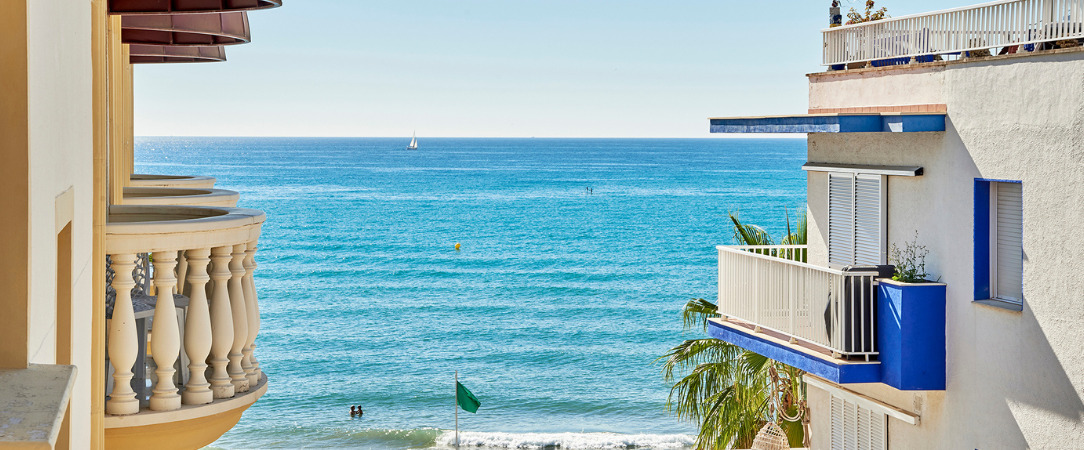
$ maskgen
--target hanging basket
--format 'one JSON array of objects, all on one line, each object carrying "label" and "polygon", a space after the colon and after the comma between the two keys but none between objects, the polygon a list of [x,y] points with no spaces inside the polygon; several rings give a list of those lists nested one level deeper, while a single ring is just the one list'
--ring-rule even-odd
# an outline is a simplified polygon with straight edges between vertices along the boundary
[{"label": "hanging basket", "polygon": [[774,422],[768,422],[757,434],[749,450],[790,450],[789,440],[783,430]]}]

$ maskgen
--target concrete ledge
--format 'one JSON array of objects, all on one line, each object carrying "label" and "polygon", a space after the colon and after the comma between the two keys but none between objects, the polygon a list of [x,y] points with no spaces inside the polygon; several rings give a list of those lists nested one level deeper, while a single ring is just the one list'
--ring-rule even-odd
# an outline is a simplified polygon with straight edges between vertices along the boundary
[{"label": "concrete ledge", "polygon": [[730,343],[780,362],[800,369],[837,384],[856,383],[881,383],[880,362],[855,362],[836,359],[784,341],[776,339],[718,319],[713,319],[709,321],[708,332],[710,336]]},{"label": "concrete ledge", "polygon": [[201,448],[210,444],[234,427],[248,408],[267,391],[267,377],[262,375],[260,382],[247,393],[243,393],[229,399],[220,399],[206,405],[187,405],[176,411],[145,411],[138,414],[123,416],[105,416],[105,438],[106,448],[113,450],[122,449],[153,449],[160,450]]},{"label": "concrete ledge", "polygon": [[212,403],[201,405],[184,405],[180,409],[172,411],[142,411],[138,414],[126,415],[106,415],[104,425],[106,429],[130,427],[136,427],[188,420],[217,414],[241,408],[246,408],[257,401],[267,390],[267,376],[263,375],[258,385],[248,391],[227,399],[217,399]]},{"label": "concrete ledge", "polygon": [[76,367],[71,365],[47,365],[31,364],[27,369],[0,370],[0,447],[33,448],[53,448],[57,441],[68,406],[77,372]]}]

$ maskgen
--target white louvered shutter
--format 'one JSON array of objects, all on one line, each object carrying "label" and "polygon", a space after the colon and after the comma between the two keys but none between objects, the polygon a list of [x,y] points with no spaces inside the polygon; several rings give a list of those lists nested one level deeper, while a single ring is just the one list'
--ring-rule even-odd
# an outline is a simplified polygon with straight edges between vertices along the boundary
[{"label": "white louvered shutter", "polygon": [[846,265],[853,264],[854,258],[853,250],[854,246],[854,176],[850,174],[843,174],[829,173],[829,262],[833,265]]},{"label": "white louvered shutter", "polygon": [[885,259],[884,243],[882,230],[883,196],[882,190],[883,184],[881,175],[866,175],[860,174],[855,177],[855,252],[854,263],[861,265],[874,265],[883,264]]},{"label": "white louvered shutter", "polygon": [[844,429],[843,412],[844,402],[840,397],[832,396],[831,399],[831,449],[840,449],[844,448]]},{"label": "white louvered shutter", "polygon": [[831,448],[835,450],[887,450],[887,418],[885,414],[868,409],[833,395],[831,399]]},{"label": "white louvered shutter", "polygon": [[829,173],[829,263],[834,266],[843,266],[855,264],[872,265],[885,264],[884,221],[885,195],[883,177],[879,175],[836,173]]},{"label": "white louvered shutter", "polygon": [[995,232],[991,234],[993,239],[992,248],[994,254],[992,271],[994,279],[994,297],[1018,303],[1022,302],[1022,279],[1023,261],[1022,238],[1022,185],[1018,183],[1000,183],[993,183],[991,211]]}]

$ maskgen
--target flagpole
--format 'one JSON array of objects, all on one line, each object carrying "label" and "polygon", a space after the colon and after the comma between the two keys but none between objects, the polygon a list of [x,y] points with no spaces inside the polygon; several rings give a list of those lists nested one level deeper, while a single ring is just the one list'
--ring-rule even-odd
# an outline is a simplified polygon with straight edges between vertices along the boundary
[{"label": "flagpole", "polygon": [[457,449],[459,446],[458,418],[458,408],[459,410],[458,401],[458,371],[455,371],[455,383],[456,381],[455,390],[456,393],[455,398],[456,403],[455,408],[455,445]]}]

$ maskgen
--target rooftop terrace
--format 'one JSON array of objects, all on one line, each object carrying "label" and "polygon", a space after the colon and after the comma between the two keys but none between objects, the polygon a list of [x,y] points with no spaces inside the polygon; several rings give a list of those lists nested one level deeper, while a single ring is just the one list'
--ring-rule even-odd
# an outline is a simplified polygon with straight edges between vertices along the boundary
[{"label": "rooftop terrace", "polygon": [[833,70],[889,66],[957,58],[1025,53],[1084,45],[1084,0],[1004,0],[984,4],[892,18],[832,28],[823,30],[823,64]]}]

